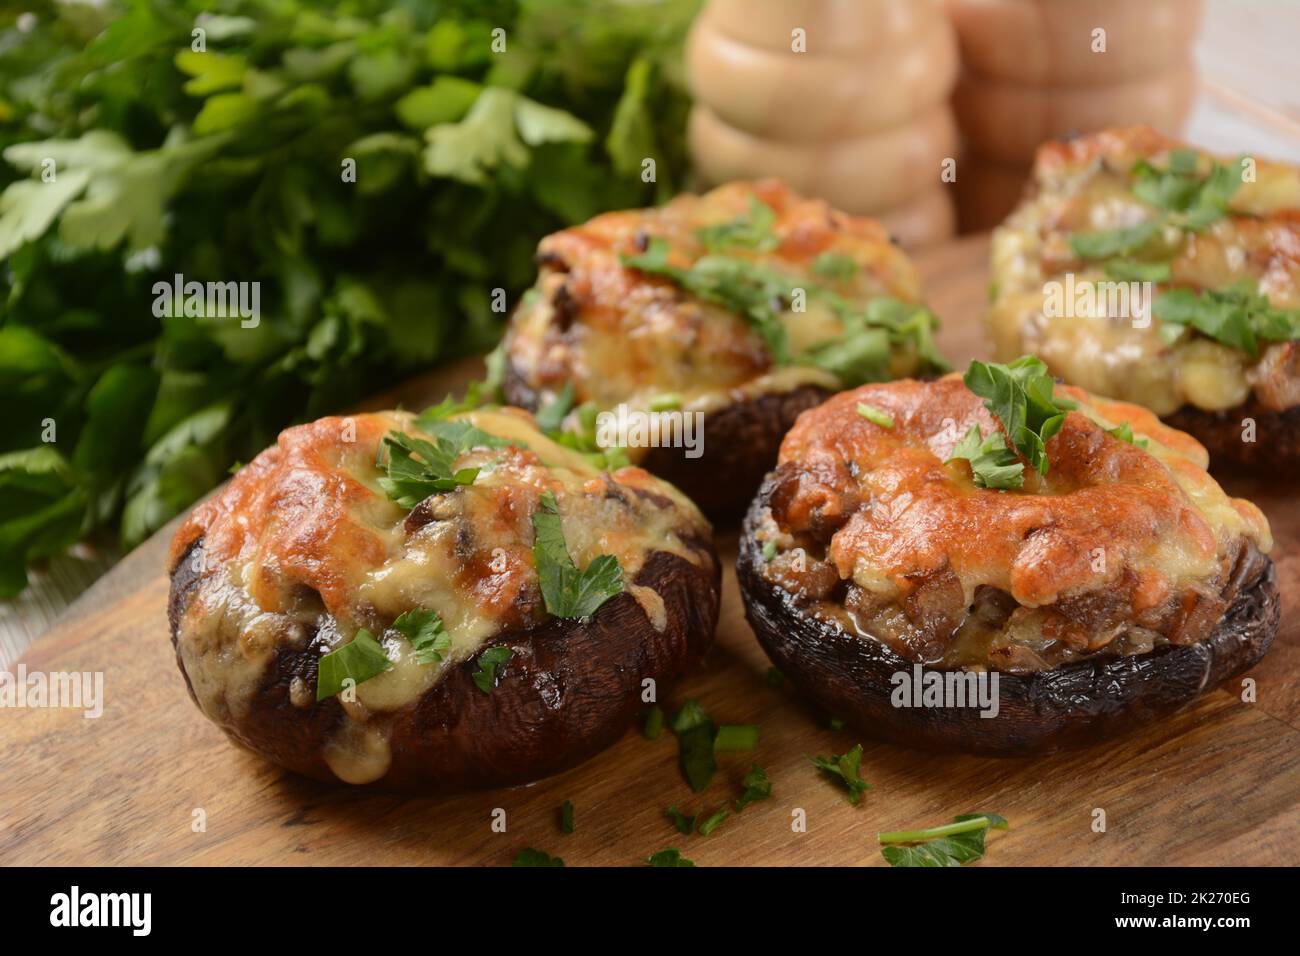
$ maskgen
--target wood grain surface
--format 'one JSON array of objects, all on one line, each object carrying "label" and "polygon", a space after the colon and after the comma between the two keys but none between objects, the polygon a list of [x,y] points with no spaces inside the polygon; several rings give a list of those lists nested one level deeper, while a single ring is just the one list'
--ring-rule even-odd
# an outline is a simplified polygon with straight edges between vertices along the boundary
[{"label": "wood grain surface", "polygon": [[[667,732],[653,742],[631,730],[615,747],[573,771],[528,787],[434,799],[358,793],[297,778],[232,745],[190,702],[175,664],[163,615],[168,586],[162,565],[170,527],[134,552],[74,603],[69,614],[22,658],[31,671],[103,671],[106,702],[99,720],[65,709],[0,710],[0,862],[8,864],[506,864],[525,846],[541,848],[575,865],[637,864],[654,851],[673,845],[699,865],[882,864],[876,832],[938,824],[968,811],[997,811],[1010,819],[1011,830],[992,834],[984,864],[1298,864],[1300,858],[1300,517],[1295,492],[1262,479],[1230,485],[1261,504],[1274,526],[1284,622],[1272,652],[1254,672],[1259,702],[1242,703],[1237,683],[1214,691],[1167,721],[1087,750],[1033,760],[929,755],[871,742],[852,730],[835,732],[790,689],[766,686],[767,661],[744,620],[733,573],[728,569],[718,640],[704,667],[671,693],[669,705],[697,697],[720,723],[759,723],[762,737],[754,754],[719,754],[720,771],[704,795],[692,795],[678,769],[675,739]],[[958,365],[984,350],[979,316],[985,303],[985,240],[971,238],[925,255],[921,261],[931,301],[946,323],[940,342]],[[734,798],[751,761],[765,767],[773,782],[773,799],[753,804],[707,837],[678,835],[662,813],[670,805],[713,808]],[[866,745],[862,776],[873,786],[856,809],[813,769],[805,755],[843,752],[859,741]],[[472,362],[409,384],[376,402],[419,406],[477,374]],[[558,807],[568,798],[576,809],[576,833],[561,834]],[[725,564],[735,559],[734,532],[719,536]],[[1091,830],[1095,809],[1106,811],[1106,833]],[[496,809],[505,811],[506,833],[492,831]],[[807,831],[792,832],[795,811],[806,813]],[[206,827],[197,833],[193,822],[201,809]]]}]

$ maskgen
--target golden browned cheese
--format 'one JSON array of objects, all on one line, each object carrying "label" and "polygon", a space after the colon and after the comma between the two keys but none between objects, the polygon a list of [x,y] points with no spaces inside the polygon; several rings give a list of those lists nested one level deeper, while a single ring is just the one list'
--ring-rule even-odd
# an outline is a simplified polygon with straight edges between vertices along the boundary
[{"label": "golden browned cheese", "polygon": [[[705,559],[696,545],[712,532],[694,505],[673,488],[634,466],[603,474],[583,456],[555,444],[538,431],[531,415],[516,409],[484,409],[455,416],[515,445],[467,450],[456,459],[455,468],[481,468],[473,483],[426,499],[409,512],[390,500],[380,486],[376,455],[383,435],[395,429],[430,440],[410,413],[390,412],[329,418],[288,429],[213,498],[194,509],[174,537],[169,558],[172,571],[183,560],[199,561],[199,580],[176,635],[179,655],[202,709],[220,723],[246,708],[278,646],[302,651],[314,633],[323,653],[348,643],[360,627],[375,634],[394,667],[356,687],[358,715],[397,710],[413,703],[450,668],[472,657],[484,641],[508,629],[526,628],[547,618],[533,563],[532,516],[544,491],[556,496],[568,551],[579,568],[603,554],[616,555],[623,569],[625,586],[658,628],[664,627],[664,602],[652,589],[632,583],[648,557],[656,551],[675,553],[697,564]],[[390,626],[399,615],[414,608],[438,611],[453,643],[440,665],[419,663],[406,639]],[[335,768],[344,779],[365,779],[376,767],[357,767],[358,746],[340,748],[352,765]],[[290,695],[297,706],[310,706],[316,688],[294,687]],[[383,739],[361,748],[386,767]],[[201,538],[201,553],[189,550]]]},{"label": "golden browned cheese", "polygon": [[[1080,405],[1046,446],[1051,466],[1044,477],[1026,466],[1023,489],[1003,491],[978,488],[965,459],[945,463],[960,438],[976,423],[986,437],[1000,426],[957,375],[929,383],[910,381],[862,386],[803,414],[783,443],[769,510],[757,533],[777,551],[764,573],[820,613],[888,643],[909,660],[1030,672],[1099,652],[1136,653],[1160,643],[1191,643],[1208,635],[1224,609],[1218,600],[1247,545],[1266,553],[1272,545],[1267,522],[1253,503],[1228,497],[1206,472],[1207,453],[1192,437],[1163,425],[1152,413],[1134,405],[1097,399],[1079,388],[1057,387]],[[893,428],[876,424],[858,413],[859,402],[892,416]],[[1146,449],[1107,433],[1125,421]]]},{"label": "golden browned cheese", "polygon": [[[776,180],[726,185],[701,196],[684,195],[661,208],[608,213],[545,238],[538,248],[539,279],[517,309],[506,337],[507,358],[529,389],[548,399],[572,380],[577,402],[593,401],[606,408],[625,401],[631,408],[646,408],[655,396],[672,393],[689,410],[707,411],[738,400],[809,384],[838,389],[838,378],[823,369],[794,365],[777,367],[759,335],[742,316],[691,295],[667,279],[623,267],[620,256],[643,252],[652,237],[667,242],[672,264],[687,268],[707,252],[697,231],[747,216],[755,197],[774,210],[776,247],[767,251],[728,247],[727,256],[747,259],[831,289],[846,299],[860,301],[883,296],[919,302],[919,281],[913,266],[876,221],[840,213],[822,201],[803,199]],[[783,312],[792,356],[843,334],[841,319],[825,304],[810,296],[805,312]],[[813,274],[812,264],[820,253],[848,256],[858,267],[853,277],[839,279]],[[893,374],[907,375],[916,369],[912,356],[895,354]]]},{"label": "golden browned cheese", "polygon": [[[1072,276],[1076,285],[1107,280],[1101,263],[1080,261],[1071,250],[1070,235],[1131,227],[1151,220],[1160,211],[1133,195],[1131,170],[1141,158],[1166,169],[1171,151],[1182,147],[1145,126],[1104,131],[1068,142],[1047,143],[1038,152],[1031,193],[993,235],[991,320],[996,357],[1004,361],[1026,353],[1038,354],[1056,375],[1095,392],[1140,403],[1165,416],[1186,404],[1211,412],[1236,407],[1253,396],[1269,411],[1282,411],[1300,404],[1300,342],[1262,343],[1258,357],[1197,334],[1185,335],[1169,346],[1161,337],[1158,318],[1138,329],[1130,317],[1048,315],[1046,284]],[[1240,183],[1228,203],[1228,215],[1198,233],[1168,226],[1157,236],[1171,266],[1172,282],[1155,285],[1155,292],[1174,286],[1197,290],[1220,289],[1250,279],[1276,308],[1300,309],[1300,174],[1295,167],[1248,156],[1255,178]],[[1200,155],[1199,168],[1204,173],[1215,159],[1240,176],[1242,158]]]}]

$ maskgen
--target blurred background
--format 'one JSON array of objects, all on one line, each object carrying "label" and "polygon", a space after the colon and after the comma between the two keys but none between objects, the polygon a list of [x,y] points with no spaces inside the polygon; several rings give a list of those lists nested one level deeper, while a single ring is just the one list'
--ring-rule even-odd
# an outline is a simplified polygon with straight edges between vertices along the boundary
[{"label": "blurred background", "polygon": [[[606,210],[646,205],[732,178],[776,175],[851,212],[875,215],[915,251],[995,226],[1017,201],[1041,140],[1141,121],[1205,147],[1300,162],[1300,0],[165,0],[17,1],[0,10],[0,402],[0,666],[7,666],[92,580],[261,450],[288,423],[342,409],[418,371],[493,346],[512,303],[534,279],[533,248],[543,235]],[[155,309],[154,283],[185,280],[259,282],[258,325]]]}]

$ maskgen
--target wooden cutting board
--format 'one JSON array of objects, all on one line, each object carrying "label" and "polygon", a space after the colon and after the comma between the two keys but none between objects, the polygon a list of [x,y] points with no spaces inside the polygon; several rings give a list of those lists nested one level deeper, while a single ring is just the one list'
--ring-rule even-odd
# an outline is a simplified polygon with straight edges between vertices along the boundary
[{"label": "wooden cutting board", "polygon": [[[672,693],[670,705],[695,696],[720,723],[759,723],[762,737],[754,754],[720,754],[720,771],[704,795],[692,795],[678,769],[675,739],[667,732],[652,742],[635,731],[582,767],[532,786],[434,799],[354,792],[297,778],[234,746],[191,704],[175,664],[164,617],[166,529],[134,552],[76,602],[60,624],[36,643],[23,660],[30,671],[103,671],[105,707],[99,720],[71,710],[0,710],[0,862],[11,864],[508,864],[524,846],[541,848],[575,865],[637,864],[654,851],[673,845],[700,865],[882,864],[876,832],[940,824],[969,811],[999,811],[1012,829],[991,835],[985,864],[1300,864],[1300,490],[1262,479],[1231,483],[1231,491],[1258,501],[1274,526],[1284,625],[1268,658],[1252,672],[1259,701],[1244,704],[1238,682],[1212,692],[1165,722],[1083,751],[1031,760],[936,756],[871,742],[852,729],[834,732],[789,687],[773,689],[764,680],[769,663],[746,625],[733,572],[735,532],[719,537],[726,575],[717,644],[703,667]],[[926,253],[920,260],[932,304],[947,321],[940,342],[957,365],[985,351],[979,319],[986,300],[986,239],[972,238]],[[715,807],[734,798],[752,761],[764,766],[773,782],[773,798],[750,806],[707,837],[678,835],[662,814],[668,805]],[[873,786],[856,809],[808,763],[806,755],[842,752],[864,742],[863,777]],[[472,362],[412,382],[375,402],[421,407],[478,373]],[[568,798],[576,809],[576,833],[561,834],[558,807]],[[791,830],[797,809],[806,814],[806,833]],[[495,810],[505,811],[506,832],[491,828]],[[1106,832],[1093,831],[1095,810],[1105,811]]]}]

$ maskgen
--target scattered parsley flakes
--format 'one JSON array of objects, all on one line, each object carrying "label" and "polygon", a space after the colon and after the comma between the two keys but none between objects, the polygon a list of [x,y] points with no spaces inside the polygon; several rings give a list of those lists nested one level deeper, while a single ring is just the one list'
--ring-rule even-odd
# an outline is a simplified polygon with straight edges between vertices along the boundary
[{"label": "scattered parsley flakes", "polygon": [[762,555],[765,562],[769,563],[776,557],[778,550],[777,542],[773,539],[766,540],[762,547]]},{"label": "scattered parsley flakes", "polygon": [[858,402],[856,408],[858,415],[879,426],[888,429],[895,428],[895,421],[892,416],[880,409],[864,403]]},{"label": "scattered parsley flakes", "polygon": [[1070,236],[1070,245],[1073,253],[1081,259],[1096,260],[1129,255],[1142,249],[1159,231],[1162,224],[1161,219],[1152,219],[1134,226],[1102,231],[1076,233]]},{"label": "scattered parsley flakes", "polygon": [[741,752],[753,750],[758,745],[759,731],[758,725],[723,725],[718,727],[714,742],[714,752]]},{"label": "scattered parsley flakes", "polygon": [[566,834],[570,834],[574,833],[575,823],[574,806],[570,800],[566,799],[563,803],[560,809],[560,827],[562,832]]},{"label": "scattered parsley flakes", "polygon": [[513,655],[512,649],[504,645],[496,645],[483,650],[477,658],[478,669],[472,674],[472,678],[477,687],[485,694],[490,694],[495,685],[498,669],[506,663]]},{"label": "scattered parsley flakes", "polygon": [[624,590],[623,572],[616,556],[605,554],[594,558],[585,569],[579,571],[568,553],[557,503],[553,494],[547,490],[540,497],[540,507],[532,516],[535,538],[533,548],[534,563],[547,611],[558,618],[585,618]]},{"label": "scattered parsley flakes", "polygon": [[773,230],[776,220],[776,213],[772,208],[755,196],[749,196],[748,213],[723,223],[706,226],[696,231],[697,238],[712,253],[727,247],[750,249],[756,252],[770,252],[777,248],[779,241]]},{"label": "scattered parsley flakes", "polygon": [[720,807],[698,824],[698,833],[703,836],[708,836],[722,824],[729,817],[730,811],[725,807]]},{"label": "scattered parsley flakes", "polygon": [[543,867],[562,868],[566,865],[562,859],[537,849],[529,847],[519,852],[512,862],[512,867]]},{"label": "scattered parsley flakes", "polygon": [[646,714],[643,730],[643,733],[646,739],[655,740],[661,735],[664,721],[664,717],[662,709],[657,704],[651,706]]},{"label": "scattered parsley flakes", "polygon": [[560,430],[565,417],[573,407],[574,399],[574,384],[571,380],[566,382],[562,390],[550,401],[539,409],[535,416],[535,420],[539,430],[546,433],[556,432]]},{"label": "scattered parsley flakes", "polygon": [[345,681],[351,679],[356,686],[391,668],[392,664],[382,647],[367,629],[359,628],[352,641],[322,656],[318,663],[318,672],[316,700],[320,701],[335,696],[343,689]]},{"label": "scattered parsley flakes", "polygon": [[1141,262],[1126,258],[1115,258],[1107,261],[1103,267],[1108,278],[1119,281],[1156,282],[1169,282],[1172,277],[1172,270],[1169,262]]},{"label": "scattered parsley flakes", "polygon": [[839,755],[809,757],[810,762],[827,777],[846,789],[848,802],[855,806],[860,804],[863,793],[871,786],[860,777],[860,767],[863,750],[862,745],[858,744],[845,754]]},{"label": "scattered parsley flakes", "polygon": [[706,788],[716,771],[716,764],[714,743],[717,731],[713,721],[696,699],[687,699],[672,720],[671,727],[678,739],[680,764],[685,778],[693,791],[699,792]]},{"label": "scattered parsley flakes", "polygon": [[877,834],[879,842],[884,845],[882,855],[893,867],[951,867],[981,859],[985,851],[985,836],[989,829],[1008,829],[1008,821],[997,813],[967,814],[956,817],[952,823],[928,829]]},{"label": "scattered parsley flakes", "polygon": [[683,857],[677,848],[670,847],[659,850],[645,860],[649,866],[662,868],[685,867],[694,867],[696,863]]},{"label": "scattered parsley flakes", "polygon": [[771,798],[772,785],[765,771],[758,764],[753,764],[750,770],[742,780],[743,793],[735,802],[735,811],[740,812],[751,803]]},{"label": "scattered parsley flakes", "polygon": [[688,815],[679,810],[675,804],[665,810],[665,815],[679,832],[684,835],[691,835],[695,830],[697,815]]},{"label": "scattered parsley flakes", "polygon": [[409,511],[431,495],[450,491],[460,486],[472,484],[478,474],[478,468],[454,469],[455,460],[466,451],[476,447],[500,447],[510,443],[489,434],[468,422],[433,418],[421,418],[421,427],[436,439],[432,443],[400,431],[388,431],[380,445],[376,466],[386,470],[386,476],[378,478],[378,483],[390,499]]},{"label": "scattered parsley flakes", "polygon": [[439,614],[433,610],[415,609],[403,613],[394,621],[392,626],[406,637],[421,664],[427,665],[440,663],[451,645],[451,637],[445,628]]}]

